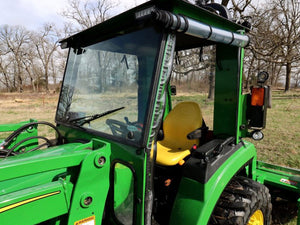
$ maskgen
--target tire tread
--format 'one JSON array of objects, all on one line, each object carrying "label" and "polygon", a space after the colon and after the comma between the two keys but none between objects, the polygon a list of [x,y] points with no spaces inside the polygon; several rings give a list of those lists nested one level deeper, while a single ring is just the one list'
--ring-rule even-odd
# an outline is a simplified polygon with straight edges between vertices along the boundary
[{"label": "tire tread", "polygon": [[264,225],[271,225],[271,209],[272,211],[271,197],[269,191],[267,187],[251,179],[244,177],[236,176],[228,184],[220,197],[218,202],[212,215],[210,220],[209,225],[247,225],[248,222],[251,216],[255,211],[259,209],[263,212],[264,218]]}]

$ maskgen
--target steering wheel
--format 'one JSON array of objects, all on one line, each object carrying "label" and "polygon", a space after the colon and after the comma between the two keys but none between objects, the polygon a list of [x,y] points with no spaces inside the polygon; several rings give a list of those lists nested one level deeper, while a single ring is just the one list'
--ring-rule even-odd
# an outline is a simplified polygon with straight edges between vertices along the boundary
[{"label": "steering wheel", "polygon": [[110,128],[113,134],[113,135],[121,137],[132,140],[139,140],[141,136],[143,127],[141,124],[134,122],[135,123],[129,122],[127,117],[125,117],[125,119],[126,123],[116,120],[112,119],[108,119],[107,118],[106,123]]},{"label": "steering wheel", "polygon": [[[63,143],[63,138],[61,134],[57,128],[52,124],[48,122],[42,121],[38,122],[32,122],[24,125],[16,130],[5,139],[0,145],[0,158],[5,158],[9,156],[19,154],[13,150],[17,149],[21,144],[22,144],[29,140],[34,139],[42,139],[46,142],[42,144],[41,144],[34,148],[25,152],[30,152],[39,149],[44,146],[50,147],[51,146],[58,145]],[[15,139],[15,138],[25,130],[29,129],[34,126],[40,124],[41,124],[49,126],[53,129],[54,129],[57,134],[57,138],[55,142],[51,141],[45,137],[39,136],[34,136],[26,138],[22,140],[17,143],[12,147],[9,149],[5,148],[8,147]]]},{"label": "steering wheel", "polygon": [[107,118],[106,123],[110,128],[113,134],[113,135],[118,136],[127,137],[127,136],[129,132],[128,128],[127,130],[128,125],[126,123],[113,119],[108,119]]}]

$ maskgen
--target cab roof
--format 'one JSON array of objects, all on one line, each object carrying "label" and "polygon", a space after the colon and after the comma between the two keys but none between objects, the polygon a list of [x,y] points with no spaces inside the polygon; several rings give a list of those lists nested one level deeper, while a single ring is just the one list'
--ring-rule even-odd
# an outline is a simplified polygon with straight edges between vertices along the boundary
[{"label": "cab roof", "polygon": [[[141,19],[136,17],[139,12],[146,11],[153,8],[160,10],[164,10],[179,15],[183,15],[187,17],[221,29],[233,32],[240,30],[248,30],[245,27],[206,9],[183,0],[151,0],[147,2],[109,19],[103,22],[60,41],[62,48],[77,47],[84,47],[97,42],[116,36],[147,26],[155,24],[150,14]],[[176,46],[177,50],[186,49],[199,46],[200,45],[206,45],[210,43],[210,41],[201,40],[201,39],[189,36],[185,34],[179,34],[177,40],[178,44]]]}]

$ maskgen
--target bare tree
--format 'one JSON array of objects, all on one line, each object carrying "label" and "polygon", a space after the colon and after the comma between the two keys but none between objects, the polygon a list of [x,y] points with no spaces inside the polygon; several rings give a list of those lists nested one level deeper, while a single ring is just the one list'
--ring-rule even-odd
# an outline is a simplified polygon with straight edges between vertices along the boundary
[{"label": "bare tree", "polygon": [[255,28],[252,34],[254,42],[251,47],[253,52],[257,58],[257,59],[276,64],[274,66],[278,68],[278,70],[273,70],[275,74],[281,71],[281,67],[285,65],[285,91],[290,90],[292,69],[296,62],[300,60],[300,53],[299,49],[300,41],[300,3],[293,0],[282,1],[278,0],[267,2],[263,9],[259,10],[255,15]]},{"label": "bare tree", "polygon": [[36,87],[36,82],[34,82],[38,79],[36,77],[38,73],[36,71],[37,64],[36,63],[36,55],[34,49],[34,45],[33,47],[32,42],[30,42],[27,48],[26,50],[25,48],[26,53],[24,53],[20,60],[21,60],[24,69],[27,74],[31,86],[33,91],[36,92],[38,89],[38,87]]},{"label": "bare tree", "polygon": [[92,26],[104,21],[105,20],[109,17],[109,13],[113,8],[117,6],[118,3],[115,0],[114,2],[110,0],[99,0],[95,1],[89,0],[68,0],[68,6],[62,13],[63,16],[68,19],[73,23],[80,26],[78,27],[81,29],[86,29]]},{"label": "bare tree", "polygon": [[[48,83],[56,83],[57,81],[58,74],[62,74],[62,66],[60,66],[62,60],[66,56],[58,51],[58,44],[59,36],[54,25],[48,25],[50,24],[42,26],[44,27],[38,32],[29,31],[23,27],[17,26],[9,26],[7,25],[0,27],[0,85],[5,87],[7,91],[17,91],[22,92],[25,86],[31,85],[33,91],[38,91],[41,80],[48,92],[49,89]],[[51,77],[52,81],[49,81],[49,77]]]},{"label": "bare tree", "polygon": [[[197,49],[187,50],[179,53],[177,57],[177,63],[174,67],[173,72],[172,81],[178,84],[185,83],[190,87],[192,82],[195,83],[196,80],[204,83],[207,88],[208,92],[208,99],[214,99],[215,65],[215,57],[216,51],[215,46],[213,46],[205,49],[204,53],[202,49]],[[205,4],[212,3],[217,3],[221,4],[226,7],[231,7],[234,14],[238,21],[245,17],[244,14],[247,8],[251,7],[251,0],[241,1],[243,0],[220,0],[216,1],[212,0],[195,0],[194,3],[198,5],[207,9],[214,10],[211,6]],[[201,57],[205,58],[203,63]]]},{"label": "bare tree", "polygon": [[0,56],[0,83],[1,83],[5,86],[6,90],[11,92],[12,90],[13,92],[12,83],[10,78],[9,69],[10,63],[7,64]]},{"label": "bare tree", "polygon": [[12,79],[12,86],[11,88],[21,92],[23,91],[24,79],[25,81],[23,65],[21,58],[25,56],[25,50],[29,42],[30,32],[23,27],[19,26],[11,26],[5,25],[0,28],[0,32],[1,52],[1,62],[2,74],[5,78],[5,83],[8,84],[9,79]]},{"label": "bare tree", "polygon": [[[33,91],[38,91],[41,84],[45,85],[45,88],[48,92],[50,83],[56,84],[61,77],[59,75],[63,73],[65,64],[66,52],[62,52],[58,47],[58,41],[61,37],[70,35],[74,30],[71,25],[66,25],[63,31],[57,31],[56,27],[52,24],[45,24],[42,28],[35,32],[31,31],[19,26],[0,26],[0,86],[5,87],[7,91],[17,91],[22,92],[25,85],[30,85]],[[69,0],[69,6],[63,13],[66,18],[75,23],[82,29],[84,29],[101,22],[109,17],[109,11],[118,4],[109,0],[98,1],[88,0],[83,1],[75,0]]]},{"label": "bare tree", "polygon": [[45,83],[45,87],[46,91],[49,91],[49,77],[51,73],[51,69],[55,68],[55,63],[54,65],[53,58],[54,54],[58,47],[58,34],[56,33],[55,26],[52,24],[45,24],[41,31],[39,33],[35,33],[33,39],[37,54],[38,58],[41,63],[43,72],[43,76]]},{"label": "bare tree", "polygon": [[286,74],[285,91],[288,91],[290,88],[291,78],[291,74],[293,63],[300,60],[299,48],[300,42],[300,3],[293,0],[282,1],[276,0],[276,4],[273,3],[273,8],[274,12],[278,14],[276,21],[280,26],[277,35],[281,37],[281,44],[279,47],[279,55],[285,63],[286,69]]},{"label": "bare tree", "polygon": [[300,69],[296,69],[298,70],[296,71],[294,76],[295,84],[295,88],[299,88],[300,86]]},{"label": "bare tree", "polygon": [[[232,9],[234,13],[234,17],[240,16],[239,17],[243,18],[244,14],[249,7],[251,6],[252,0],[232,0],[230,1],[233,7],[232,8]],[[224,0],[222,2],[223,4],[226,3],[228,4],[228,1],[224,1]]]},{"label": "bare tree", "polygon": [[[211,60],[213,52],[211,47],[206,47],[204,48],[196,48],[177,52],[175,57],[175,61],[173,69],[172,78],[172,83],[179,85],[184,85],[188,90],[192,90],[196,88],[199,89],[199,88],[203,91],[207,91],[209,88],[209,80],[211,73]],[[212,74],[214,76],[214,70]]]}]

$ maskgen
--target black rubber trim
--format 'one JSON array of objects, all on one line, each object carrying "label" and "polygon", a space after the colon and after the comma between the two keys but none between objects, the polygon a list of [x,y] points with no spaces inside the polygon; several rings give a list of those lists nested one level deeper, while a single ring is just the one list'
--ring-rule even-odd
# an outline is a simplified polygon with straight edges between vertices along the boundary
[{"label": "black rubber trim", "polygon": [[173,17],[171,13],[167,11],[166,13],[168,17],[167,21],[166,28],[169,29],[173,26],[174,22],[174,21]]},{"label": "black rubber trim", "polygon": [[236,104],[236,117],[235,130],[235,134],[237,138],[242,138],[238,136],[240,129],[239,118],[239,110],[240,98],[242,97],[241,94],[243,90],[240,89],[242,89],[242,85],[240,84],[241,80],[241,74],[240,69],[242,64],[241,59],[241,54],[242,48],[239,48],[238,51],[238,65],[236,85],[237,89],[236,91],[236,95],[238,98]]},{"label": "black rubber trim", "polygon": [[234,39],[234,35],[231,31],[232,37],[232,38],[230,42],[227,44],[230,45],[233,43]]},{"label": "black rubber trim", "polygon": [[207,38],[205,39],[209,39],[212,35],[213,31],[212,32],[212,28],[209,24],[210,32]]},{"label": "black rubber trim", "polygon": [[177,23],[175,27],[175,30],[179,30],[181,26],[181,20],[179,15],[175,14],[176,20],[177,18]]},{"label": "black rubber trim", "polygon": [[[179,14],[180,15],[174,14],[171,13],[171,12],[160,10],[156,10],[152,12],[152,15],[153,19],[161,23],[166,29],[170,29],[171,27],[175,26],[174,30],[180,33],[184,33],[188,30],[189,26],[189,23],[187,17],[183,15]],[[184,22],[184,27],[182,31],[178,31],[180,28],[182,24],[181,22],[181,18],[183,18]],[[173,18],[173,16],[175,16],[177,21],[176,22]],[[212,34],[212,29],[211,32]]]},{"label": "black rubber trim", "polygon": [[189,26],[189,24],[188,19],[183,15],[179,15],[184,19],[185,23],[185,26],[183,30],[178,33],[184,33],[188,30]]},{"label": "black rubber trim", "polygon": [[[157,65],[154,78],[152,87],[155,87],[152,91],[149,109],[150,109],[147,116],[147,120],[145,128],[144,140],[145,146],[146,144],[145,151],[146,156],[147,154],[146,169],[146,174],[150,176],[146,176],[145,186],[146,190],[153,190],[153,172],[154,162],[150,155],[151,151],[151,146],[147,146],[148,137],[155,141],[155,137],[152,135],[158,132],[159,127],[156,127],[157,131],[153,131],[154,127],[151,128],[152,122],[152,116],[154,116],[153,120],[153,124],[157,124],[159,118],[155,118],[155,107],[154,107],[157,102],[156,98],[156,94],[160,87],[159,86],[160,73],[162,68],[162,63],[164,59],[164,52],[167,47],[166,45],[168,33],[164,31],[161,43],[160,50],[157,60]],[[144,224],[148,225],[151,223],[150,218],[152,211],[153,196],[146,191],[144,198]],[[152,144],[151,140],[148,144]]]},{"label": "black rubber trim", "polygon": [[149,110],[148,114],[146,118],[145,127],[145,131],[144,136],[142,142],[142,146],[140,147],[144,147],[147,148],[147,141],[149,136],[152,118],[153,113],[154,111],[154,107],[155,103],[156,93],[158,89],[159,76],[162,66],[163,59],[166,42],[168,33],[164,31],[161,41],[160,49],[157,56],[156,61],[155,75],[153,75],[151,87],[152,85],[153,89],[151,93],[149,106]]},{"label": "black rubber trim", "polygon": [[[183,174],[186,177],[197,181],[203,184],[207,183],[216,171],[222,166],[224,162],[228,159],[238,150],[244,145],[241,141],[239,144],[235,145],[232,143],[222,147],[224,140],[220,139],[215,139],[201,146],[196,150],[192,152],[192,156],[188,159],[184,165]],[[203,152],[212,150],[213,151],[218,151],[221,147],[221,152],[214,156],[205,158]],[[198,154],[197,155],[197,151],[202,153]]]}]

